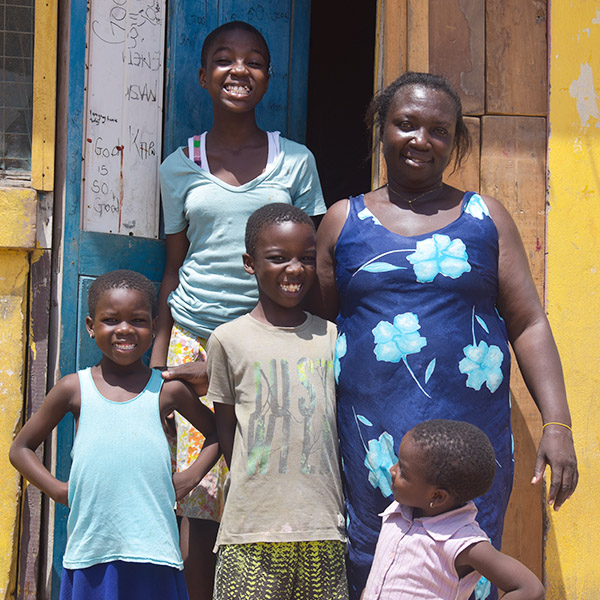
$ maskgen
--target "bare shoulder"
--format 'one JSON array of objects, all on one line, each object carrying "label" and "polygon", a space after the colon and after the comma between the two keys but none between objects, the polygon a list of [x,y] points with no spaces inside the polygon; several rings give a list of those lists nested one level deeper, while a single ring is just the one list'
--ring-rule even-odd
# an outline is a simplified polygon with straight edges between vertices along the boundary
[{"label": "bare shoulder", "polygon": [[349,199],[342,199],[333,204],[328,210],[322,220],[318,230],[318,239],[328,247],[334,247],[337,240],[346,220],[349,208]]},{"label": "bare shoulder", "polygon": [[67,411],[78,410],[80,406],[81,392],[79,377],[77,373],[73,373],[65,376],[56,383],[47,395],[47,399],[58,404],[65,404]]},{"label": "bare shoulder", "polygon": [[517,232],[515,222],[506,208],[499,200],[491,196],[481,195],[481,197],[484,201],[490,213],[490,215],[497,229],[500,236],[507,233]]}]

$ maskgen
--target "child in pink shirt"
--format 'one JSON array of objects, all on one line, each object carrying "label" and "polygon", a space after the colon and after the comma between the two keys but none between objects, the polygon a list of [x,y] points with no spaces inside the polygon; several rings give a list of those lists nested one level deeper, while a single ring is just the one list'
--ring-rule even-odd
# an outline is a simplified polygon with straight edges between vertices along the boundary
[{"label": "child in pink shirt", "polygon": [[418,424],[404,436],[400,445],[398,461],[391,469],[394,501],[382,514],[383,520],[372,567],[361,600],[467,600],[477,585],[476,598],[484,600],[489,593],[489,581],[505,592],[504,600],[537,600],[544,597],[544,588],[535,575],[518,561],[496,550],[476,521],[477,510],[472,500],[488,491],[494,477],[496,467],[494,450],[487,436],[475,426],[464,422],[445,420],[432,420]]}]

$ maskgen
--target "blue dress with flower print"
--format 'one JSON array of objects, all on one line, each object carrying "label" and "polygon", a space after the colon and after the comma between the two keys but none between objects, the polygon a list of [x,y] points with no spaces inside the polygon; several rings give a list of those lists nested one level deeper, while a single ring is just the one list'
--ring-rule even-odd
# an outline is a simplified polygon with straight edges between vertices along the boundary
[{"label": "blue dress with flower print", "polygon": [[[400,441],[408,430],[421,421],[438,418],[468,421],[484,430],[494,445],[497,463],[496,477],[490,492],[475,501],[479,510],[478,521],[496,547],[500,548],[503,520],[512,486],[513,462],[509,388],[510,354],[505,325],[496,308],[498,289],[498,233],[481,196],[468,191],[463,199],[460,217],[442,229],[414,237],[404,237],[387,230],[364,205],[363,196],[351,198],[349,213],[335,248],[337,289],[340,302],[335,368],[338,390],[338,425],[345,478],[350,546],[349,582],[352,589],[351,598],[358,598],[366,582],[380,527],[380,514],[392,500],[390,467],[396,462]],[[493,597],[484,579],[474,595],[481,600]]]}]

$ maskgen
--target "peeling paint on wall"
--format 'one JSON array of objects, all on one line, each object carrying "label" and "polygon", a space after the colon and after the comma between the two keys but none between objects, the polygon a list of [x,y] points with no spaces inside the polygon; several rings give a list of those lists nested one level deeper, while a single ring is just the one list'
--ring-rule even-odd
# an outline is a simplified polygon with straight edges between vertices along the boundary
[{"label": "peeling paint on wall", "polygon": [[[573,80],[569,88],[569,94],[576,99],[577,107],[582,126],[586,127],[590,118],[600,119],[599,111],[597,101],[597,95],[594,86],[594,81],[592,67],[587,63],[582,63],[580,69],[580,75],[578,79]],[[600,127],[600,121],[596,123],[596,127]]]}]

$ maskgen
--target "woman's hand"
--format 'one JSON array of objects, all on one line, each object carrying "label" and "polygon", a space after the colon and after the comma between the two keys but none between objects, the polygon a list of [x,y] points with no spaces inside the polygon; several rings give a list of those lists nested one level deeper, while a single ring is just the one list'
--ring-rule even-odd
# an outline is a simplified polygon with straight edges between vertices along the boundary
[{"label": "woman's hand", "polygon": [[542,479],[547,464],[551,469],[551,477],[547,500],[557,512],[562,505],[574,492],[578,482],[578,476],[577,461],[573,442],[572,431],[560,425],[549,424],[544,430],[538,449],[537,457],[532,484],[538,484]]},{"label": "woman's hand", "polygon": [[208,385],[207,366],[205,361],[197,361],[169,367],[162,371],[162,377],[166,380],[180,379],[188,383],[199,397],[206,396],[208,389]]}]

